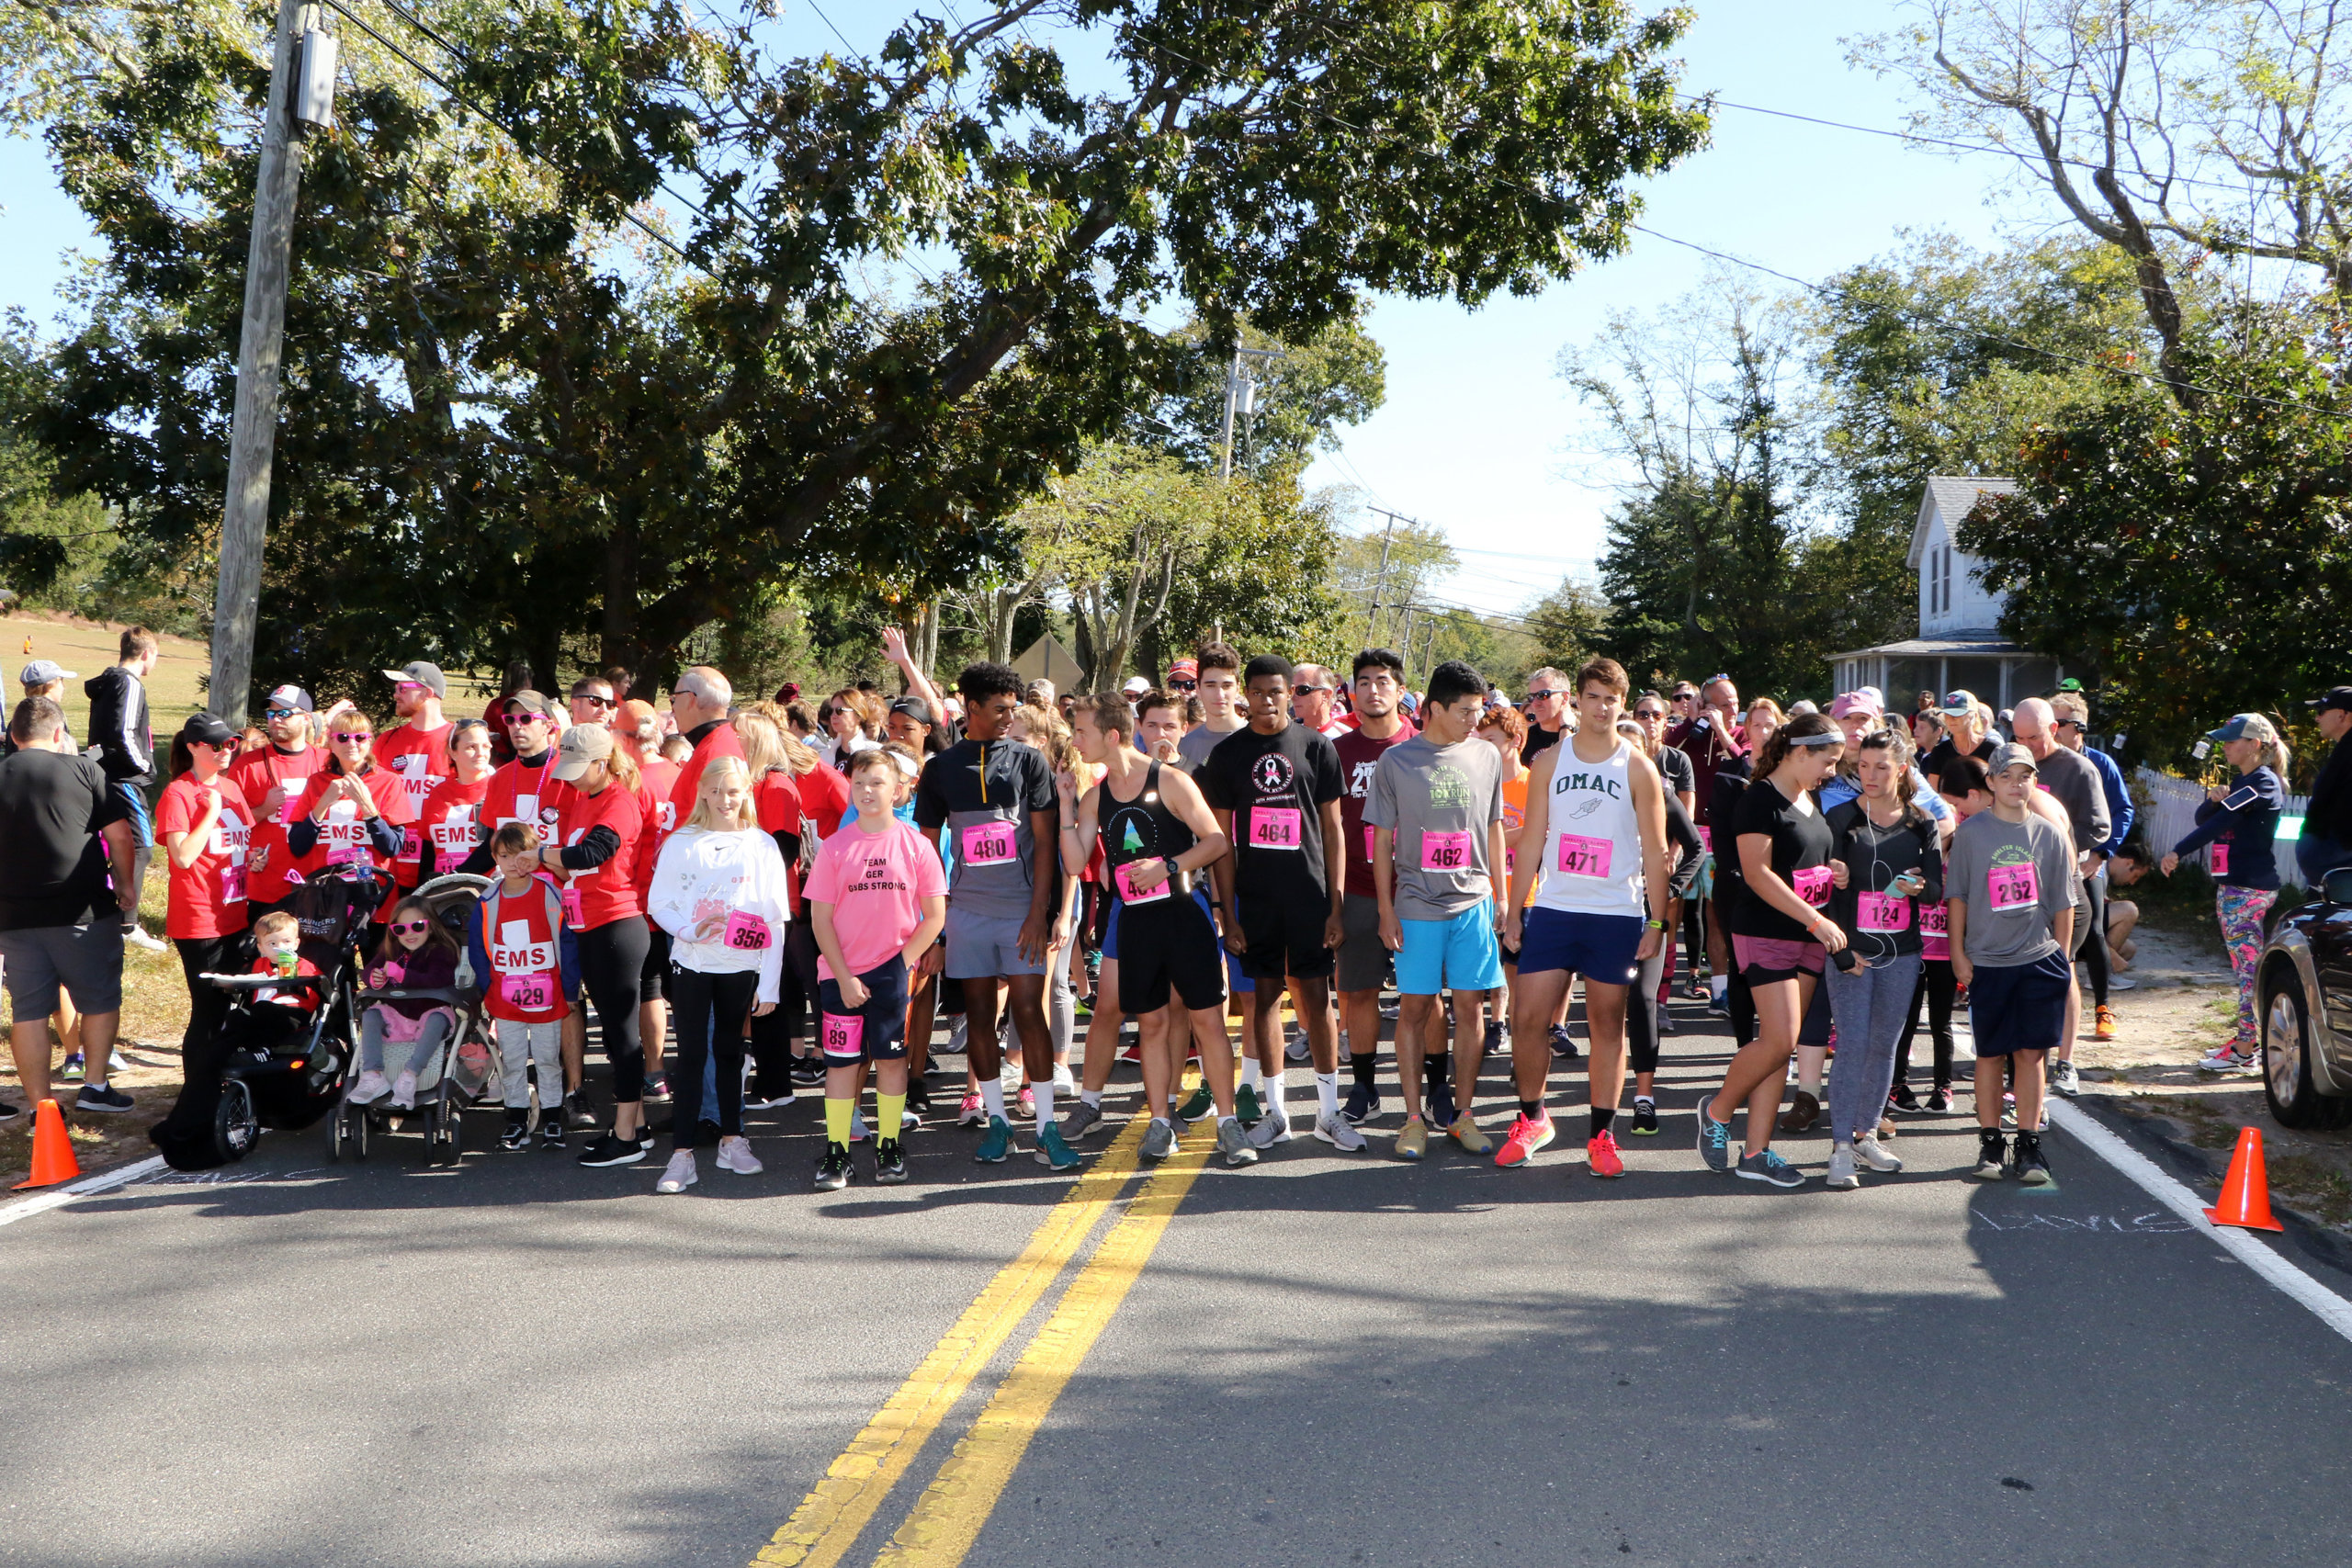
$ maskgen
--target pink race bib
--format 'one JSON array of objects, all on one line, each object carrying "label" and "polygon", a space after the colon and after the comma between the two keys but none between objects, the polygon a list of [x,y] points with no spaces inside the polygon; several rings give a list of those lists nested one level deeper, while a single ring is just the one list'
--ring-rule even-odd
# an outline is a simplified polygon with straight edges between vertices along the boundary
[{"label": "pink race bib", "polygon": [[1303,848],[1302,814],[1299,809],[1264,807],[1251,807],[1249,843],[1255,848],[1268,850],[1298,851]]},{"label": "pink race bib", "polygon": [[1563,874],[1597,878],[1609,877],[1613,855],[1613,844],[1611,840],[1562,832],[1558,837],[1557,869]]},{"label": "pink race bib", "polygon": [[398,863],[404,865],[415,865],[421,863],[422,836],[417,825],[410,824],[401,828],[402,840],[401,846],[396,857]]},{"label": "pink race bib", "polygon": [[1858,895],[1858,924],[1860,931],[1871,932],[1898,932],[1908,929],[1910,922],[1910,900],[1904,897],[1863,891]]},{"label": "pink race bib", "polygon": [[1135,886],[1131,874],[1135,862],[1118,863],[1114,869],[1114,879],[1121,899],[1131,906],[1164,901],[1171,896],[1172,879],[1165,880],[1148,891],[1138,890]]},{"label": "pink race bib", "polygon": [[1713,853],[1711,827],[1700,825],[1695,829],[1702,844],[1703,852]]},{"label": "pink race bib", "polygon": [[320,828],[320,840],[329,848],[328,860],[334,863],[346,863],[365,858],[368,849],[368,831],[364,824],[356,821],[346,822],[330,821]]},{"label": "pink race bib", "polygon": [[1791,882],[1792,888],[1804,902],[1816,908],[1825,907],[1828,902],[1832,887],[1833,874],[1827,865],[1797,869],[1792,874]]},{"label": "pink race bib", "polygon": [[508,975],[501,978],[500,994],[505,1003],[518,1011],[546,1011],[554,1005],[555,976],[545,975]]},{"label": "pink race bib", "polygon": [[822,1017],[821,1044],[824,1055],[834,1057],[855,1058],[862,1055],[862,1039],[864,1021],[863,1016],[845,1016],[825,1013]]},{"label": "pink race bib", "polygon": [[583,928],[584,919],[581,891],[576,881],[564,884],[560,890],[560,904],[564,920],[576,930]]},{"label": "pink race bib", "polygon": [[1420,869],[1430,872],[1455,873],[1467,871],[1472,866],[1472,834],[1465,830],[1437,832],[1425,830],[1422,835]]},{"label": "pink race bib", "polygon": [[248,875],[246,867],[242,864],[231,864],[221,868],[220,873],[220,898],[223,904],[243,903],[247,900]]},{"label": "pink race bib", "polygon": [[2210,846],[2210,874],[2216,878],[2226,877],[2229,872],[2229,845],[2222,842],[2215,842]]},{"label": "pink race bib", "polygon": [[729,913],[721,939],[723,945],[732,950],[755,953],[765,951],[773,942],[771,929],[763,918],[739,909]]},{"label": "pink race bib", "polygon": [[1014,825],[1006,819],[969,825],[962,829],[961,854],[966,864],[975,867],[1009,864],[1015,860]]},{"label": "pink race bib", "polygon": [[1987,877],[1987,902],[1992,911],[2002,912],[2031,906],[2039,900],[2038,877],[2032,863],[1992,867]]},{"label": "pink race bib", "polygon": [[1943,903],[1921,907],[1920,924],[1923,959],[1949,960],[1950,954],[1947,913]]},{"label": "pink race bib", "polygon": [[1368,864],[1374,863],[1375,858],[1376,829],[1372,824],[1365,824],[1363,829],[1364,859]]}]

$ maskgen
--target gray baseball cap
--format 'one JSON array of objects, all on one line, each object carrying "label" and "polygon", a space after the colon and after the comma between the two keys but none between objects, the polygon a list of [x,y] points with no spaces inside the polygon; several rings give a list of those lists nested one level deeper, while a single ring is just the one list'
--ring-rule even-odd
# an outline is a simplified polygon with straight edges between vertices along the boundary
[{"label": "gray baseball cap", "polygon": [[399,671],[387,670],[379,672],[396,683],[412,682],[427,687],[436,698],[447,697],[447,682],[442,671],[432,662],[420,660],[411,662]]},{"label": "gray baseball cap", "polygon": [[19,676],[19,683],[27,686],[40,685],[76,678],[76,672],[65,670],[52,660],[38,659],[24,665]]},{"label": "gray baseball cap", "polygon": [[1988,773],[1996,777],[2012,766],[2022,765],[2038,775],[2038,764],[2033,755],[2025,746],[2012,741],[1996,747],[1987,763]]}]

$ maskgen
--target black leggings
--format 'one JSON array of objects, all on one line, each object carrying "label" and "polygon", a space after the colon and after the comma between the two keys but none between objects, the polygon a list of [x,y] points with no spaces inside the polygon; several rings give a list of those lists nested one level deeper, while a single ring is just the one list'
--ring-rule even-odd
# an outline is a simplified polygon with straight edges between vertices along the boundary
[{"label": "black leggings", "polygon": [[650,942],[650,931],[643,916],[634,916],[578,932],[578,955],[582,981],[598,1020],[605,1053],[612,1066],[616,1104],[641,1103],[644,1096],[645,1070],[639,1023],[642,972]]},{"label": "black leggings", "polygon": [[188,988],[190,1017],[182,1043],[183,1087],[170,1112],[151,1134],[159,1146],[170,1147],[173,1142],[209,1148],[228,1049],[223,1029],[230,1010],[230,994],[198,978],[203,972],[229,973],[228,955],[239,937],[175,939]]},{"label": "black leggings", "polygon": [[716,1121],[723,1136],[742,1134],[742,1066],[745,1055],[744,1023],[756,998],[757,972],[708,975],[673,964],[667,979],[678,1058],[673,1077],[673,1148],[683,1150],[695,1148],[697,1122],[704,1119],[701,1095],[707,1056],[715,1057],[718,1100]]},{"label": "black leggings", "polygon": [[1658,953],[1639,964],[1634,981],[1629,986],[1624,1025],[1630,1071],[1638,1074],[1657,1071],[1660,1055],[1659,1016],[1663,1008],[1657,998],[1672,939],[1670,933],[1661,941]]},{"label": "black leggings", "polygon": [[2087,905],[2086,931],[2076,932],[2076,953],[2086,966],[2092,984],[2094,1006],[2108,1006],[2110,977],[2109,948],[2105,940],[2106,879],[2103,874],[2085,880]]},{"label": "black leggings", "polygon": [[1956,984],[1950,960],[1928,959],[1922,962],[1920,976],[1910,1002],[1907,1020],[1896,1051],[1893,1087],[1899,1089],[1906,1088],[1911,1045],[1919,1022],[1923,998],[1927,1003],[1933,1054],[1933,1087],[1946,1089],[1952,1083],[1954,1045],[1951,1021]]}]

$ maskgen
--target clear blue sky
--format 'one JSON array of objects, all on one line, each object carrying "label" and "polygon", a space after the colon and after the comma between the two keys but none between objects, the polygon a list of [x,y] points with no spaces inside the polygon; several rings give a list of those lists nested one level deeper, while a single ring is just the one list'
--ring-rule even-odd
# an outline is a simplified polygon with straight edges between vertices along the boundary
[{"label": "clear blue sky", "polygon": [[[1652,310],[1698,287],[1707,262],[1695,254],[1639,234],[1629,254],[1532,299],[1500,299],[1474,313],[1446,303],[1381,299],[1369,324],[1388,353],[1388,402],[1369,423],[1349,433],[1340,458],[1318,460],[1309,480],[1360,485],[1367,499],[1442,526],[1460,551],[1464,569],[1440,592],[1477,609],[1514,610],[1568,571],[1589,572],[1601,549],[1608,496],[1568,449],[1581,415],[1555,368],[1560,348],[1589,339],[1611,310]],[[1998,159],[1929,155],[1894,141],[1723,109],[1712,147],[1645,189],[1649,227],[1811,279],[1888,250],[1900,230],[1942,228],[1989,243],[2000,211],[1986,204],[2005,167]],[[1738,102],[1890,129],[1902,122],[1895,85],[1847,68],[1841,39],[1888,29],[1900,18],[1892,0],[1807,0],[1800,6],[1698,0],[1699,20],[1685,42],[1686,88]],[[0,306],[22,306],[45,326],[58,313],[71,251],[90,242],[88,225],[59,189],[39,143],[0,139]],[[857,49],[870,49],[907,10],[893,0],[831,0],[822,10]],[[805,3],[788,3],[774,39],[787,50],[840,48],[827,23]]]}]

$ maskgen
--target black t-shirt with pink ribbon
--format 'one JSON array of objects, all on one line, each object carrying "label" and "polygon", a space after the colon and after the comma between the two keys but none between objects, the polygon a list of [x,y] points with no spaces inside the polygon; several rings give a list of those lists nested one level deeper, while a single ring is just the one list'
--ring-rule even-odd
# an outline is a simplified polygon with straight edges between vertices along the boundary
[{"label": "black t-shirt with pink ribbon", "polygon": [[1222,739],[1195,775],[1209,807],[1232,813],[1237,897],[1325,899],[1329,895],[1319,808],[1344,795],[1340,758],[1332,740],[1295,721],[1271,737],[1248,727]]},{"label": "black t-shirt with pink ribbon", "polygon": [[[1736,855],[1738,838],[1759,834],[1771,839],[1771,869],[1808,904],[1825,909],[1830,901],[1832,874],[1827,864],[1834,855],[1834,836],[1815,801],[1808,795],[1792,801],[1770,778],[1754,781],[1742,794],[1734,818],[1734,844],[1717,846],[1719,854],[1726,850]],[[1767,901],[1751,884],[1748,897],[1735,904],[1730,923],[1734,934],[1789,941],[1813,940],[1807,927]]]}]

